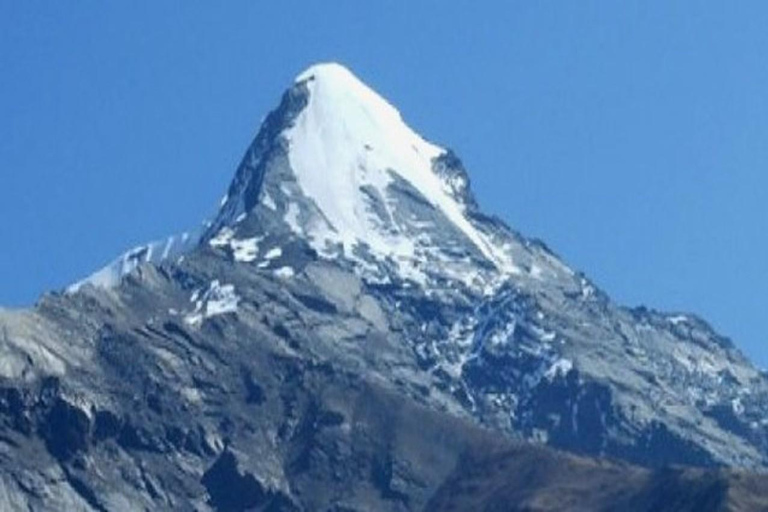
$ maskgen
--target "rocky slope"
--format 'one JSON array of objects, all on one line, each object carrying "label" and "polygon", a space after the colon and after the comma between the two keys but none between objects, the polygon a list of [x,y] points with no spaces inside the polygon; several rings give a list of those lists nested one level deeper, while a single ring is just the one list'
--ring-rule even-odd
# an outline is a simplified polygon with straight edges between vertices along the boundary
[{"label": "rocky slope", "polygon": [[650,471],[618,463],[577,458],[560,453],[525,446],[503,449],[472,450],[461,462],[454,473],[446,479],[425,509],[429,511],[555,511],[566,510],[576,512],[638,510],[660,512],[745,511],[768,510],[768,499],[762,489],[766,482],[766,477],[731,470],[711,471],[696,469],[670,468]]},{"label": "rocky slope", "polygon": [[[650,465],[671,462],[757,466],[764,464],[766,378],[727,341],[696,316],[619,307],[584,276],[572,270],[540,242],[523,238],[498,220],[481,214],[470,190],[468,177],[457,156],[422,139],[403,123],[397,111],[345,69],[333,64],[312,67],[300,76],[268,119],[241,164],[223,207],[204,239],[234,261],[259,266],[272,265],[268,251],[295,243],[357,274],[380,302],[387,317],[402,323],[420,368],[431,376],[432,385],[450,393],[464,408],[484,424],[581,452],[614,455]],[[281,270],[294,274],[300,269],[289,266]]]},{"label": "rocky slope", "polygon": [[[605,456],[652,468],[673,464],[762,468],[766,461],[768,380],[733,345],[696,316],[619,307],[585,277],[567,266],[540,241],[527,239],[479,210],[460,160],[453,153],[427,141],[410,129],[394,108],[340,65],[324,64],[303,72],[265,121],[243,159],[220,210],[203,235],[130,253],[65,293],[46,295],[33,310],[0,312],[0,505],[7,510],[392,510],[447,509],[471,502],[476,510],[550,510],[566,484],[578,502],[606,486],[612,490],[589,509],[657,510],[648,504],[680,498],[710,511],[759,503],[759,478],[702,469],[668,473],[562,455],[526,443],[540,443],[588,456]],[[554,469],[526,476],[519,469],[535,462]]]}]

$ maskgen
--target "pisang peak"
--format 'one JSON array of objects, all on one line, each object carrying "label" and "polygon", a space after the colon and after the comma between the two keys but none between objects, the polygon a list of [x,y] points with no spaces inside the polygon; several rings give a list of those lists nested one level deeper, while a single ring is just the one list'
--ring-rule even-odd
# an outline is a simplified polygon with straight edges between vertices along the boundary
[{"label": "pisang peak", "polygon": [[[446,510],[426,505],[457,490],[473,489],[461,510],[487,510],[477,489],[490,489],[494,507],[499,504],[497,489],[521,489],[533,502],[571,488],[574,499],[551,509],[626,510],[657,510],[660,496],[695,495],[719,510],[729,484],[726,473],[651,469],[673,465],[768,468],[768,378],[728,340],[695,315],[623,307],[547,248],[481,211],[460,159],[446,147],[432,143],[406,124],[397,109],[340,64],[316,64],[289,85],[243,155],[224,199],[203,232],[137,248],[65,294],[48,294],[29,311],[0,311],[0,510]],[[531,444],[548,445],[584,456],[619,459],[625,462],[580,463]],[[754,495],[766,486],[732,480]],[[606,504],[584,504],[597,497]]]},{"label": "pisang peak", "polygon": [[[467,176],[458,158],[449,151],[427,140],[406,124],[397,109],[340,64],[317,64],[300,73],[278,108],[267,118],[241,166],[210,236],[216,236],[221,229],[232,229],[258,206],[267,209],[284,220],[284,224],[320,254],[329,257],[342,256],[381,278],[383,265],[395,270],[401,277],[424,283],[429,272],[427,261],[442,261],[441,269],[455,276],[463,275],[467,262],[480,261],[504,274],[518,271],[508,250],[494,240],[494,235],[473,219],[474,205]],[[490,279],[473,272],[469,280],[478,276],[477,285],[486,286]]]}]

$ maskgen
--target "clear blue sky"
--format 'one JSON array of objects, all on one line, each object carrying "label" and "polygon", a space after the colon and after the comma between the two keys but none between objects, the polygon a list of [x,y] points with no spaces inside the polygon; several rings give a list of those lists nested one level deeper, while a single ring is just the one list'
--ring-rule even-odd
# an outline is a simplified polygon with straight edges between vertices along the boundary
[{"label": "clear blue sky", "polygon": [[0,0],[0,241],[0,305],[29,305],[43,290],[59,288],[99,267],[127,247],[192,227],[212,212],[260,121],[299,70],[316,61],[340,60],[396,104],[410,124],[429,138],[455,149],[468,166],[480,204],[525,234],[542,238],[576,268],[583,270],[621,303],[699,312],[761,364],[768,364],[766,309],[768,302],[768,101],[768,4],[764,2],[446,2],[272,1],[203,1],[55,2]]}]

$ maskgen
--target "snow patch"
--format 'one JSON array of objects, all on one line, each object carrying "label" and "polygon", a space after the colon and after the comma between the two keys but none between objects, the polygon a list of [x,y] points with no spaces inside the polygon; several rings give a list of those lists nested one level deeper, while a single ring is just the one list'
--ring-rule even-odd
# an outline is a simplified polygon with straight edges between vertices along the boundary
[{"label": "snow patch", "polygon": [[248,263],[255,260],[258,254],[258,244],[264,237],[253,237],[255,238],[243,239],[233,239],[229,242],[233,252],[233,256],[236,261]]},{"label": "snow patch", "polygon": [[277,210],[277,206],[272,198],[269,194],[265,193],[262,202],[266,207],[274,211]]},{"label": "snow patch", "polygon": [[212,238],[208,242],[211,247],[219,248],[227,246],[230,242],[234,236],[234,232],[232,228],[225,226],[220,229],[216,235]]},{"label": "snow patch", "polygon": [[275,276],[284,279],[289,279],[295,275],[294,269],[288,266],[284,266],[274,271]]},{"label": "snow patch", "polygon": [[677,316],[668,317],[668,321],[674,325],[678,325],[682,323],[685,323],[689,321],[688,317],[684,315],[675,315]]},{"label": "snow patch", "polygon": [[271,260],[279,258],[282,254],[282,249],[279,247],[274,247],[265,253],[264,258],[267,260]]},{"label": "snow patch", "polygon": [[290,203],[286,211],[284,218],[285,221],[294,233],[303,234],[303,230],[299,222],[299,216],[300,212],[298,206],[294,203]]},{"label": "snow patch", "polygon": [[175,235],[163,240],[156,241],[131,249],[107,265],[86,278],[71,285],[66,289],[66,293],[76,293],[86,284],[102,288],[111,288],[119,285],[123,277],[134,271],[139,266],[146,263],[158,264],[168,259],[180,257],[197,245],[199,234],[186,232],[179,235]]},{"label": "snow patch", "polygon": [[551,380],[558,376],[566,376],[573,368],[573,363],[569,359],[561,358],[554,362],[545,373],[544,376],[549,380]]},{"label": "snow patch", "polygon": [[195,307],[193,311],[185,316],[184,320],[188,325],[195,326],[201,325],[204,320],[213,316],[236,312],[239,304],[240,298],[235,292],[234,284],[226,284],[222,285],[218,280],[213,280],[205,291],[196,290],[190,299],[191,302],[195,303]]}]

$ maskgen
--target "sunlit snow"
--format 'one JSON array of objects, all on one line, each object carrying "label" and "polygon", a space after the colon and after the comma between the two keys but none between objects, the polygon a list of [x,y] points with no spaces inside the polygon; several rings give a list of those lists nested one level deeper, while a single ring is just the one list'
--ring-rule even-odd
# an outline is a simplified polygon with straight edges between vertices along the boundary
[{"label": "sunlit snow", "polygon": [[[367,195],[361,192],[361,187],[373,188],[385,201],[384,207],[389,209],[387,188],[395,173],[408,182],[447,217],[487,259],[502,269],[512,268],[509,258],[491,244],[465,217],[464,206],[449,194],[448,186],[432,169],[433,160],[446,151],[426,141],[404,123],[398,111],[340,64],[321,64],[310,68],[297,78],[298,83],[304,82],[309,90],[309,101],[285,135],[290,144],[289,159],[300,189],[313,201],[322,213],[325,223],[312,223],[307,234],[318,251],[322,252],[331,244],[341,243],[347,255],[351,255],[358,244],[366,244],[375,255],[399,259],[414,259],[414,242],[399,233],[378,229],[370,209]],[[285,220],[294,228],[298,227],[295,211],[289,210]]]},{"label": "sunlit snow", "polygon": [[187,324],[193,326],[199,326],[205,319],[222,314],[236,312],[240,299],[235,292],[234,284],[226,284],[222,285],[218,280],[213,280],[205,291],[196,290],[190,299],[194,304],[194,310],[190,313],[186,315],[184,319]]}]

